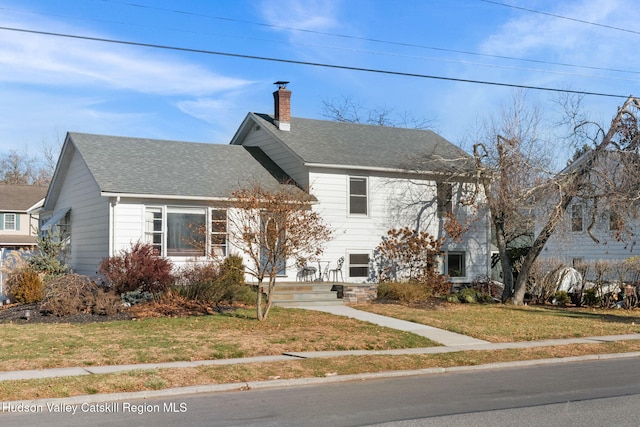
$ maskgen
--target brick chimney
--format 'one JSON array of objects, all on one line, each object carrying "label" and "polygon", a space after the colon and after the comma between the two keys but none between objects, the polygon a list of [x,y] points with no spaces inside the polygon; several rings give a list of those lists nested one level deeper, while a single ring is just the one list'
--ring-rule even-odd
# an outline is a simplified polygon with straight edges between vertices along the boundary
[{"label": "brick chimney", "polygon": [[290,131],[290,118],[291,120],[290,104],[291,92],[285,86],[290,82],[279,81],[274,83],[274,84],[278,85],[278,90],[273,93],[274,99],[274,109],[275,123],[278,128],[283,131]]}]

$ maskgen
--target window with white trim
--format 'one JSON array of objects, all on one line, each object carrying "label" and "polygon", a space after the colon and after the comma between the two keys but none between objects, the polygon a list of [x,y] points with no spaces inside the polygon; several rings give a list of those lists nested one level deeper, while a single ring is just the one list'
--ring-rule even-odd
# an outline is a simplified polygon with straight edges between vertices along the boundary
[{"label": "window with white trim", "polygon": [[162,208],[158,207],[147,207],[145,213],[145,239],[146,243],[151,244],[156,251],[158,255],[164,255],[163,244],[164,239],[163,236],[163,231]]},{"label": "window with white trim", "polygon": [[349,215],[368,215],[368,181],[366,177],[349,177]]},{"label": "window with white trim", "polygon": [[186,208],[168,207],[167,210],[166,250],[167,256],[204,256],[206,243],[206,210],[201,208]]},{"label": "window with white trim", "polygon": [[370,257],[368,253],[350,253],[348,259],[349,257],[349,277],[354,278],[369,278],[369,265]]},{"label": "window with white trim", "polygon": [[450,277],[466,277],[466,253],[462,251],[452,251],[447,253],[447,275]]},{"label": "window with white trim", "polygon": [[224,209],[211,209],[210,249],[210,253],[215,257],[225,257],[227,254],[227,211]]},{"label": "window with white trim", "polygon": [[5,213],[4,216],[4,230],[17,230],[17,215],[14,213]]},{"label": "window with white trim", "polygon": [[171,257],[199,257],[207,254],[223,257],[227,255],[227,211],[223,209],[209,209],[196,207],[150,206],[145,208],[145,223],[144,228],[145,242],[151,244],[159,255]]}]

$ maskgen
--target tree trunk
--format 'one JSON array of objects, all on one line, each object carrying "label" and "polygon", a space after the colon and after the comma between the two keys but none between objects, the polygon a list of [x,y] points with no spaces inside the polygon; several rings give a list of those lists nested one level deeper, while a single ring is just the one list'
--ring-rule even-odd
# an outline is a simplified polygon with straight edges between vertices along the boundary
[{"label": "tree trunk", "polygon": [[[547,222],[533,243],[532,247],[524,258],[518,278],[516,282],[512,299],[513,304],[521,306],[524,302],[524,298],[526,291],[526,286],[531,268],[554,231],[557,226],[562,220],[567,208],[573,199],[573,194],[564,194],[561,198],[560,202],[556,205],[552,213]],[[575,177],[576,180],[583,181],[582,179],[577,179],[584,175],[580,174]],[[580,183],[574,183],[577,185]]]},{"label": "tree trunk", "polygon": [[258,280],[257,298],[256,303],[256,310],[257,318],[260,322],[266,318],[263,314],[262,307],[262,280],[260,277]]},{"label": "tree trunk", "polygon": [[511,297],[513,290],[513,269],[506,248],[506,241],[504,235],[504,221],[493,216],[493,220],[496,236],[496,245],[498,249],[502,271],[504,288],[501,298],[502,302],[504,302]]},{"label": "tree trunk", "polygon": [[275,286],[275,282],[276,278],[275,275],[271,275],[269,278],[268,290],[266,304],[264,312],[263,321],[267,318],[269,312],[272,305],[273,290]]}]

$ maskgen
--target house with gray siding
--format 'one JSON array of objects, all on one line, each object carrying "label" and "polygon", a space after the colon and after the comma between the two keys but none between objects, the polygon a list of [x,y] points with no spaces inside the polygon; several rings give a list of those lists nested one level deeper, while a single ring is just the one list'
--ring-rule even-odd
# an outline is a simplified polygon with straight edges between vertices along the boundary
[{"label": "house with gray siding", "polygon": [[0,298],[2,298],[5,278],[5,268],[14,264],[13,255],[34,249],[37,244],[39,212],[44,202],[47,187],[39,186],[8,184],[0,184]]},{"label": "house with gray siding", "polygon": [[[473,158],[431,130],[406,129],[290,117],[291,92],[282,84],[274,94],[274,114],[248,113],[229,144],[209,144],[73,133],[68,133],[44,206],[49,220],[44,226],[62,228],[69,237],[68,264],[78,273],[94,275],[101,259],[113,255],[137,242],[149,242],[178,265],[206,259],[212,249],[224,254],[234,251],[232,242],[227,241],[228,214],[227,203],[232,192],[256,182],[273,187],[294,184],[316,198],[313,207],[334,231],[334,239],[328,243],[318,267],[322,271],[336,268],[338,259],[345,259],[341,272],[345,281],[360,282],[375,280],[376,274],[372,261],[373,251],[390,228],[407,226],[424,230],[435,236],[442,236],[447,210],[470,224],[462,238],[446,242],[440,269],[455,282],[471,282],[475,277],[490,274],[490,227],[486,213],[460,203],[469,182]],[[187,245],[184,238],[189,222],[205,225],[217,238],[208,238],[205,251]],[[294,280],[300,276],[293,260],[287,260],[282,280]]]}]

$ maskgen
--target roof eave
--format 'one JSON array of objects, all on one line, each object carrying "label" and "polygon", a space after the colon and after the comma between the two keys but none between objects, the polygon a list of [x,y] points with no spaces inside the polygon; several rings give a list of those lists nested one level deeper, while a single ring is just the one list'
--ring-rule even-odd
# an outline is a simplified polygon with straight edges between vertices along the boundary
[{"label": "roof eave", "polygon": [[108,192],[104,191],[100,193],[101,197],[105,197],[141,199],[176,200],[199,201],[227,201],[232,200],[228,197],[223,197],[215,196],[217,197],[207,196],[195,196],[173,195],[150,194],[138,193],[130,193]]},{"label": "roof eave", "polygon": [[331,169],[340,169],[342,170],[347,169],[352,170],[367,171],[391,173],[415,174],[422,175],[463,176],[471,176],[471,172],[465,173],[458,173],[442,171],[422,170],[416,170],[401,168],[393,168],[383,167],[337,164],[315,163],[311,162],[307,162],[303,164],[307,167],[313,167]]}]

